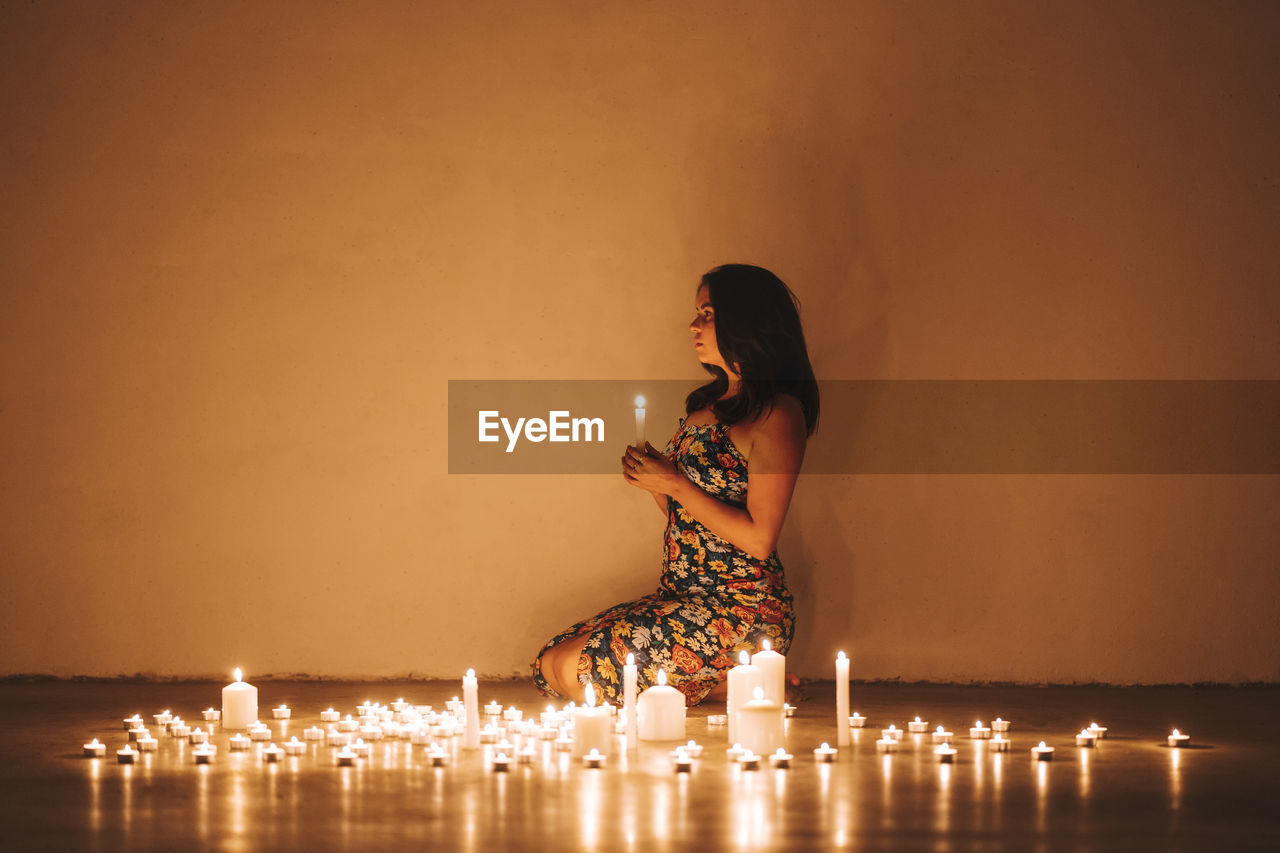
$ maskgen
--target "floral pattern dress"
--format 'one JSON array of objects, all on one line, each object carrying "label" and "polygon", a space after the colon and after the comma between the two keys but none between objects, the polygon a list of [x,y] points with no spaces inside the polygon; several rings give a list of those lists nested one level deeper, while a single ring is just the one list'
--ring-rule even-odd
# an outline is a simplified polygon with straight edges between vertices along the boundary
[{"label": "floral pattern dress", "polygon": [[[567,639],[590,635],[578,664],[579,680],[593,685],[596,695],[616,704],[622,702],[622,670],[628,652],[635,655],[640,690],[656,683],[659,670],[665,670],[669,683],[684,693],[688,705],[698,704],[726,675],[727,670],[736,664],[738,650],[755,650],[762,639],[769,639],[776,650],[786,654],[794,633],[794,607],[776,551],[765,560],[757,559],[708,530],[676,501],[669,497],[662,572],[658,590],[638,600],[617,604],[557,634],[543,647],[533,665],[533,681],[544,695],[553,692],[539,670],[543,652]],[[713,497],[737,507],[745,507],[748,484],[748,465],[721,424],[695,425],[682,420],[664,453],[689,480]]]}]

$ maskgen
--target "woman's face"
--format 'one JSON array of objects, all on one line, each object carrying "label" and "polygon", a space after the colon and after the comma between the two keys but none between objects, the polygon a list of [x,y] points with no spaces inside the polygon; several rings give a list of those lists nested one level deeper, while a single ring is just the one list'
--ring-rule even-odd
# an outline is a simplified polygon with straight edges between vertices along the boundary
[{"label": "woman's face", "polygon": [[737,374],[726,363],[717,345],[714,310],[711,304],[708,290],[705,285],[698,289],[695,299],[695,317],[688,327],[693,335],[695,354],[701,363],[720,367],[733,376]]}]

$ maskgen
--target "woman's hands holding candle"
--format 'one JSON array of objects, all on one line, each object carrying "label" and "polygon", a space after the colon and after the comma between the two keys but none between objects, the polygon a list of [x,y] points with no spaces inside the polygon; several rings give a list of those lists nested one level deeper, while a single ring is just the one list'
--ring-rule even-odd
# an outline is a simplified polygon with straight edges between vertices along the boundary
[{"label": "woman's hands holding candle", "polygon": [[685,478],[670,461],[647,441],[643,449],[628,445],[622,459],[622,473],[628,483],[657,495],[671,495],[680,485]]}]

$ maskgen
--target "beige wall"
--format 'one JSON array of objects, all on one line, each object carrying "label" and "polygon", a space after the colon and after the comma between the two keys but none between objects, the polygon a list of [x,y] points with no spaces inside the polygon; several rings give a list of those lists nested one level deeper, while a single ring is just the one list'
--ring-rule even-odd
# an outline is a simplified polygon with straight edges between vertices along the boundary
[{"label": "beige wall", "polygon": [[[446,381],[451,378],[698,378],[684,329],[696,276],[716,262],[745,259],[775,268],[801,294],[816,369],[825,378],[1279,378],[1276,6],[1266,3],[1014,3],[11,3],[0,8],[0,566],[0,673],[204,675],[229,670],[347,676],[520,674],[543,639],[575,619],[656,584],[662,521],[651,502],[613,477],[451,477],[446,470]],[[856,677],[1138,682],[1279,680],[1277,476],[805,476],[781,544],[801,615],[793,667],[823,676],[837,647],[854,652]]]}]

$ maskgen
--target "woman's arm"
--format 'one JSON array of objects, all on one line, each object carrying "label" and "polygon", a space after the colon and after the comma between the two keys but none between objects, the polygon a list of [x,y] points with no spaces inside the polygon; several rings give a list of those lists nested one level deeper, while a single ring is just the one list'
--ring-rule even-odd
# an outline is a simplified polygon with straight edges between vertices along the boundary
[{"label": "woman's arm", "polygon": [[629,473],[628,479],[657,495],[669,495],[676,500],[705,527],[757,559],[767,559],[775,549],[794,489],[804,452],[806,433],[803,411],[798,401],[788,395],[781,395],[772,408],[758,419],[752,427],[749,460],[749,484],[746,509],[741,509],[716,499],[688,480],[663,457],[646,456],[639,468]]}]

